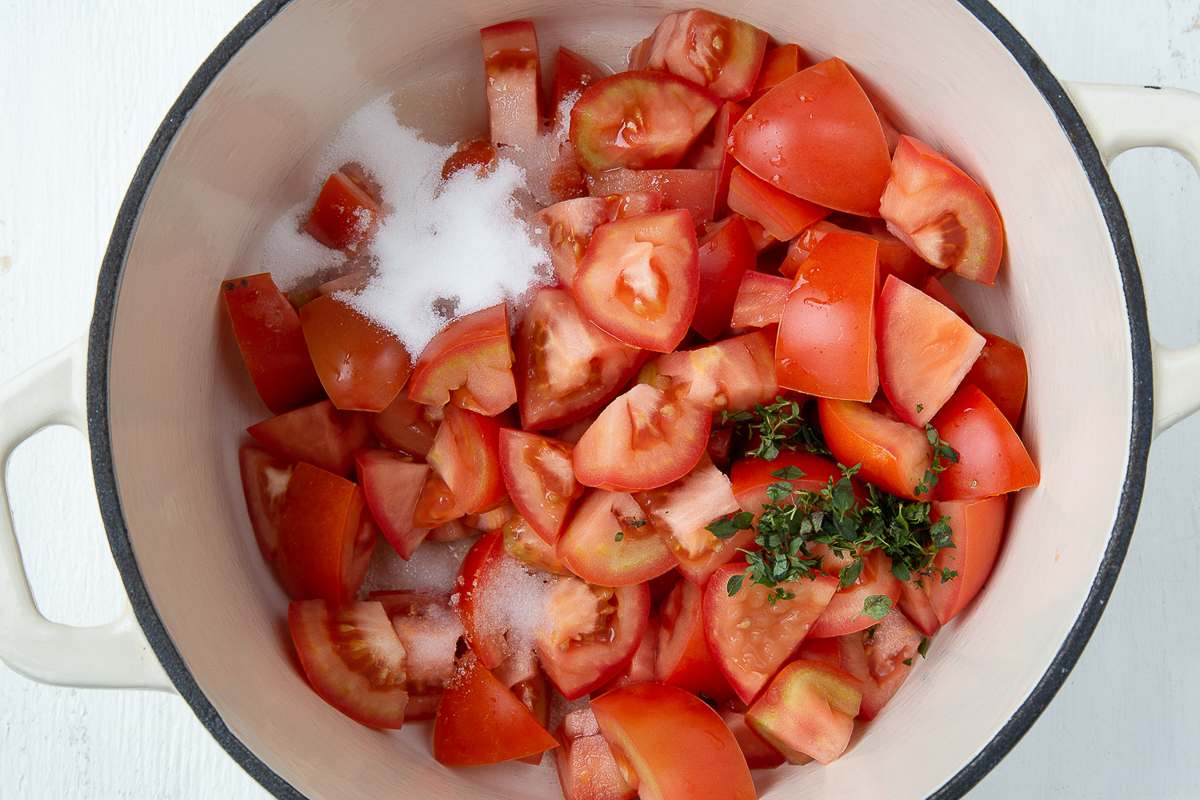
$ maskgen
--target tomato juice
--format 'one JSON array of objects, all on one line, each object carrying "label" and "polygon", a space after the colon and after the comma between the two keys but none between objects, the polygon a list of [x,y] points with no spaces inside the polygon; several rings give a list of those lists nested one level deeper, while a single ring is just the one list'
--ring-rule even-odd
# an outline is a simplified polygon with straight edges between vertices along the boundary
[{"label": "tomato juice", "polygon": [[444,765],[458,767],[554,756],[566,798],[690,797],[696,755],[672,745],[684,729],[703,752],[706,797],[753,797],[750,769],[839,758],[859,721],[874,719],[929,648],[929,637],[966,609],[985,584],[1003,540],[1009,496],[1041,478],[1018,433],[1027,375],[1020,346],[974,328],[939,278],[949,272],[990,286],[1002,264],[1003,222],[982,187],[929,145],[896,131],[841,59],[809,64],[802,51],[747,23],[696,8],[668,15],[616,74],[560,47],[544,102],[536,27],[522,20],[481,30],[490,127],[451,145],[430,142],[400,124],[386,96],[351,116],[321,159],[309,198],[273,226],[258,275],[227,281],[222,292],[249,375],[273,416],[251,427],[239,459],[249,516],[262,553],[291,597],[292,639],[313,689],[347,716],[378,728],[432,721],[430,751]]}]

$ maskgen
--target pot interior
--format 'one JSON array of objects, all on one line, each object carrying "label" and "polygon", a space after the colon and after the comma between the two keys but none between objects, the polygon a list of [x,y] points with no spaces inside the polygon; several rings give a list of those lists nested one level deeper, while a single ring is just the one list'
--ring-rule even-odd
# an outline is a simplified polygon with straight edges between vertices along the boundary
[{"label": "pot interior", "polygon": [[[160,161],[117,269],[105,278],[117,292],[97,307],[108,338],[106,389],[111,470],[126,528],[111,531],[115,548],[130,549],[137,565],[124,574],[132,592],[139,574],[154,608],[142,608],[143,623],[188,700],[233,754],[274,791],[291,794],[264,766],[307,797],[559,797],[553,766],[511,765],[455,772],[431,761],[428,724],[388,733],[361,727],[329,708],[306,685],[287,639],[285,595],[257,551],[242,499],[236,453],[247,426],[268,416],[247,378],[220,302],[221,282],[258,271],[259,254],[271,224],[311,191],[314,164],[343,120],[379,95],[395,91],[401,120],[440,140],[487,130],[478,28],[515,17],[535,20],[545,66],[560,43],[619,70],[627,50],[679,3],[598,2],[399,3],[394,0],[294,0],[242,46],[199,98]],[[744,19],[805,48],[812,62],[833,54],[845,59],[901,129],[940,148],[990,190],[1007,225],[1008,251],[995,289],[955,285],[976,325],[1022,344],[1028,357],[1030,388],[1022,435],[1042,474],[1042,485],[1017,497],[996,572],[970,609],[939,633],[895,700],[870,724],[861,725],[848,753],[831,766],[792,767],[755,774],[763,798],[926,796],[939,790],[985,749],[1036,690],[1080,616],[1113,536],[1127,479],[1134,414],[1133,340],[1121,271],[1101,202],[1058,118],[1012,53],[968,8],[954,0],[712,0],[709,9]],[[950,795],[963,792],[982,774],[977,765],[948,788]],[[972,2],[992,24],[1007,28],[992,9]]]}]

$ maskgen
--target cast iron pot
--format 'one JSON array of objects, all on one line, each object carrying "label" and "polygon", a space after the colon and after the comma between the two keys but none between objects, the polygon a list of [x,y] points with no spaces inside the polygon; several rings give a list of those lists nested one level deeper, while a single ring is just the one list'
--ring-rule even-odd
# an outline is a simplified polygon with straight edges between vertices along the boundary
[{"label": "cast iron pot", "polygon": [[[270,223],[308,193],[315,161],[342,121],[368,100],[395,91],[402,120],[438,137],[485,126],[478,28],[509,18],[532,18],[546,51],[561,42],[612,66],[676,4],[525,2],[416,4],[391,0],[298,0],[260,4],[227,38],[189,84],[152,143],[126,197],[102,269],[89,341],[63,351],[0,388],[0,433],[6,453],[46,424],[71,424],[89,432],[101,510],[131,604],[129,613],[100,628],[68,628],[44,621],[33,606],[6,510],[0,546],[0,655],[14,669],[36,680],[80,686],[131,686],[177,689],[229,754],[278,797],[558,797],[554,772],[515,765],[452,772],[431,761],[424,725],[386,734],[351,723],[309,691],[291,655],[284,624],[286,597],[257,552],[242,503],[235,452],[245,427],[267,415],[244,373],[219,305],[219,285],[228,277],[253,272]],[[938,635],[934,656],[919,663],[900,694],[832,767],[783,768],[757,776],[762,798],[867,797],[961,796],[1009,751],[1060,687],[1090,635],[1119,570],[1137,514],[1152,437],[1200,406],[1200,349],[1170,351],[1152,342],[1131,240],[1104,165],[1118,152],[1139,145],[1170,145],[1200,163],[1200,145],[1185,133],[1200,128],[1200,101],[1183,92],[1059,84],[1002,16],[981,0],[755,0],[746,4],[720,0],[707,7],[751,21],[818,58],[836,54],[852,65],[900,128],[936,145],[984,183],[1005,216],[1009,249],[995,290],[958,287],[978,325],[1022,344],[1029,359],[1030,391],[1022,434],[1043,475],[1041,485],[1018,496],[997,570],[971,608]]]}]

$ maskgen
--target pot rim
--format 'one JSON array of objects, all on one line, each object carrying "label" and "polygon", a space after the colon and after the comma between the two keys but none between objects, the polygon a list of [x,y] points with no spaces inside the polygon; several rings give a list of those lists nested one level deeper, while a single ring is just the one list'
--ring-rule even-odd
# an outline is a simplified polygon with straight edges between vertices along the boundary
[{"label": "pot rim", "polygon": [[[1005,46],[1053,111],[1076,154],[1101,208],[1118,263],[1130,328],[1132,375],[1132,424],[1126,473],[1115,523],[1089,594],[1072,628],[1039,683],[985,748],[931,796],[937,800],[961,798],[1003,759],[1031,727],[1067,679],[1098,623],[1124,560],[1136,522],[1142,496],[1153,429],[1153,386],[1151,341],[1141,276],[1125,214],[1092,136],[1063,87],[1025,39],[988,0],[957,0]],[[123,266],[143,202],[170,144],[207,88],[238,51],[291,0],[262,0],[238,23],[197,70],[166,115],[139,164],[119,210],[99,274],[87,354],[87,412],[92,464],[100,509],[115,562],[142,631],[173,684],[217,742],[256,781],[280,800],[306,800],[305,796],[273,770],[231,732],[195,680],[170,637],[148,593],[132,548],[118,493],[111,448],[107,390],[109,349]]]}]

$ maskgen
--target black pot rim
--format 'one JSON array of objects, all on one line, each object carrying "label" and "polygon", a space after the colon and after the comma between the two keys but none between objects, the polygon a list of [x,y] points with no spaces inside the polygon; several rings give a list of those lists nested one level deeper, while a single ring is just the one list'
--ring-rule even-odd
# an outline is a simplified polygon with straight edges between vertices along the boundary
[{"label": "black pot rim", "polygon": [[[1094,141],[1064,89],[1027,42],[987,0],[958,0],[1007,48],[1046,100],[1073,146],[1102,209],[1117,258],[1130,325],[1133,397],[1129,458],[1116,521],[1102,561],[1083,609],[1043,678],[999,732],[979,754],[931,796],[937,800],[953,800],[966,794],[1018,743],[1054,697],[1082,653],[1101,616],[1128,549],[1140,505],[1153,426],[1151,342],[1141,278],[1124,212]],[[305,800],[305,796],[270,768],[230,731],[197,684],[173,643],[147,591],[131,545],[117,489],[111,453],[107,387],[110,338],[123,265],[143,201],[169,145],[208,86],[244,44],[291,0],[263,0],[231,31],[195,73],[164,119],[139,165],[120,208],[100,272],[89,339],[87,400],[90,447],[99,503],[114,558],[138,620],[152,649],[176,688],[219,744],[263,787],[281,800]]]}]

